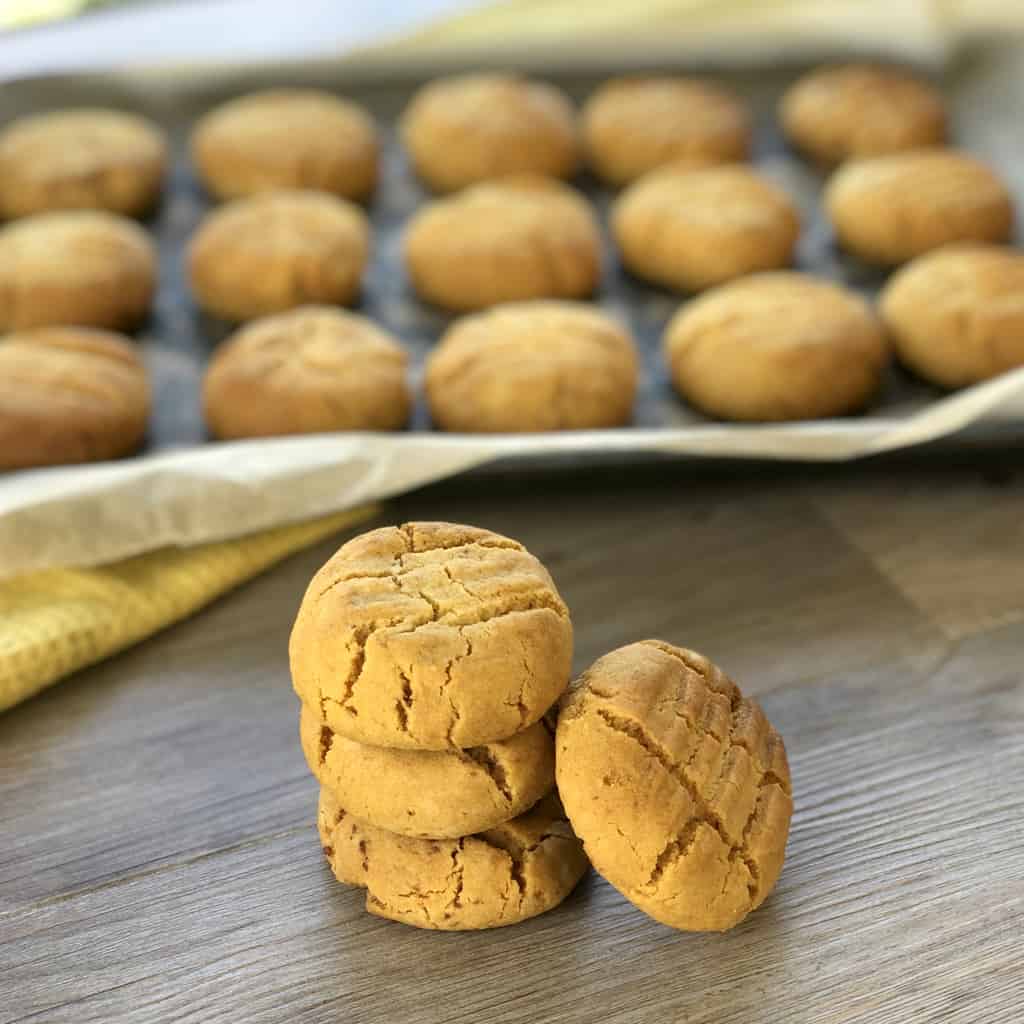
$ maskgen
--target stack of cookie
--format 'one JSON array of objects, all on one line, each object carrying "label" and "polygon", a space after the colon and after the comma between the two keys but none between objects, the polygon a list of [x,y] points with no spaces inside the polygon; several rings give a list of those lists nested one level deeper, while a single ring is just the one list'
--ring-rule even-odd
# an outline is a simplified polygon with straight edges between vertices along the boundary
[{"label": "stack of cookie", "polygon": [[554,753],[551,729],[544,716],[569,683],[573,633],[567,609],[544,566],[517,542],[482,529],[443,523],[411,523],[365,533],[343,546],[313,578],[302,603],[289,643],[292,680],[301,701],[301,740],[310,768],[321,784],[319,827],[324,851],[338,880],[367,888],[366,907],[372,913],[424,928],[467,929],[512,924],[552,908],[565,899],[588,865],[554,792]]}]

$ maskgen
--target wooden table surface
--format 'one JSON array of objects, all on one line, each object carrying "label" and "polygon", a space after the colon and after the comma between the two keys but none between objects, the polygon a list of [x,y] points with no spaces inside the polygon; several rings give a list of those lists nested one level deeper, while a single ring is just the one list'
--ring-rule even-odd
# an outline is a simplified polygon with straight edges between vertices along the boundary
[{"label": "wooden table surface", "polygon": [[515,483],[476,477],[395,501],[380,521],[443,518],[479,524],[517,537],[548,564],[574,615],[578,670],[612,646],[652,635],[708,653],[762,702],[790,749],[796,807],[786,866],[774,896],[741,926],[725,935],[682,934],[651,922],[592,872],[560,909],[522,925],[483,933],[427,933],[367,916],[360,892],[334,883],[323,861],[314,827],[316,788],[298,751],[296,702],[289,687],[285,642],[304,585],[341,538],[296,557],[192,619],[0,717],[0,1021],[191,1021],[502,1022],[1006,1022],[1024,1021],[1024,477],[1004,461],[982,469],[961,465],[888,463],[828,470],[695,469],[686,465]]}]

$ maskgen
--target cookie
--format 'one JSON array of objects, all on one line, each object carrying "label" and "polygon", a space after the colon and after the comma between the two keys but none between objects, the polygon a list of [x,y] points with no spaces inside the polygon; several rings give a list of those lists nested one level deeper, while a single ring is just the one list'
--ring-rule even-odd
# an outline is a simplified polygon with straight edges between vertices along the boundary
[{"label": "cookie", "polygon": [[674,385],[682,397],[706,414],[728,420],[767,421],[800,420],[842,415],[862,408],[878,390],[890,356],[883,330],[866,302],[843,287],[794,272],[756,274],[717,288],[681,308],[665,330],[664,349]]},{"label": "cookie", "polygon": [[597,871],[641,910],[668,926],[689,931],[722,931],[735,926],[768,897],[782,869],[792,809],[790,778],[784,743],[754,700],[744,698],[734,683],[702,655],[650,639],[623,647],[599,659],[573,684],[563,703],[556,734],[556,778],[567,815]]},{"label": "cookie", "polygon": [[779,106],[779,119],[785,135],[800,150],[822,165],[837,164],[848,159],[867,157],[942,145],[947,137],[947,109],[941,92],[927,81],[899,69],[878,65],[855,63],[821,68],[803,75],[784,95]]},{"label": "cookie", "polygon": [[134,328],[148,315],[156,285],[156,254],[147,234],[131,220],[102,211],[68,211],[33,215],[14,222],[0,230],[0,331],[51,325],[81,325],[122,330]]},{"label": "cookie", "polygon": [[597,222],[583,198],[572,189],[545,178],[518,178],[473,186],[455,196],[429,203],[412,218],[404,240],[405,262],[410,280],[421,297],[433,304],[453,311],[472,311],[500,303],[536,298],[584,298],[596,289],[601,274],[601,241]]},{"label": "cookie", "polygon": [[238,330],[218,348],[206,371],[203,387],[204,414],[209,430],[216,437],[226,439],[351,430],[395,430],[407,424],[413,400],[406,380],[408,355],[392,337],[363,316],[323,306],[308,306],[259,319]]},{"label": "cookie", "polygon": [[459,320],[449,329],[428,359],[426,370],[426,391],[434,424],[443,429],[464,432],[523,432],[610,427],[626,424],[630,419],[637,387],[637,357],[634,343],[627,330],[595,308],[576,303],[540,300],[500,306]]},{"label": "cookie", "polygon": [[354,204],[323,192],[281,190],[235,200],[208,214],[193,237],[188,250],[188,274],[195,299],[206,311],[228,320],[242,321],[308,304],[349,304],[357,297],[370,249],[370,230],[365,214]]},{"label": "cookie", "polygon": [[324,91],[293,88],[261,91],[233,99],[208,112],[198,123],[191,138],[191,155],[205,187],[219,199],[233,199],[276,189],[313,189],[360,201],[372,194],[378,179],[379,144],[373,119],[361,106]]},{"label": "cookie", "polygon": [[567,897],[588,869],[580,841],[574,836],[556,796],[547,797],[531,811],[492,829],[463,838],[435,840],[404,837],[354,821],[325,786],[320,793],[318,828],[325,855],[336,878],[342,883],[366,888],[366,909],[372,914],[416,927],[437,930],[476,930],[518,923],[557,907]]},{"label": "cookie", "polygon": [[358,742],[381,746],[433,750],[479,746],[526,729],[539,720],[568,684],[572,651],[572,629],[567,610],[544,566],[517,542],[482,529],[447,523],[411,523],[371,531],[345,543],[314,577],[303,600],[290,639],[292,684],[301,700],[333,731]]},{"label": "cookie", "polygon": [[697,291],[753,272],[782,268],[791,264],[800,231],[800,216],[794,204],[782,190],[747,168],[736,164],[700,169],[684,166],[669,166],[649,172],[623,192],[612,207],[611,230],[624,265],[639,277],[680,291]]},{"label": "cookie", "polygon": [[424,838],[455,838],[486,830],[524,813],[554,787],[554,754],[552,736],[543,720],[505,740],[465,750],[435,751],[396,750],[361,744],[334,733],[311,709],[303,707],[300,720],[300,739],[311,772],[335,797],[355,821],[403,835]]},{"label": "cookie", "polygon": [[131,340],[110,332],[82,327],[45,327],[0,337],[0,470],[116,459],[137,449],[144,439],[150,407],[150,391],[146,370]]},{"label": "cookie", "polygon": [[717,86],[701,80],[679,77],[628,77],[609,80],[590,97],[582,111],[582,132],[590,168],[602,179],[615,187],[627,184],[656,167],[684,158],[709,163],[728,163],[746,160],[750,147],[751,125],[747,109],[738,99]]},{"label": "cookie", "polygon": [[969,155],[953,150],[934,149],[913,151],[855,161],[843,165],[829,181],[825,194],[825,206],[841,245],[867,262],[887,266],[899,264],[940,246],[955,242],[1005,242],[1012,234],[1014,215],[1013,201],[1004,183],[987,165]]},{"label": "cookie", "polygon": [[1024,364],[1024,254],[1015,249],[983,245],[950,246],[918,258],[892,276],[881,295],[880,312],[900,360],[917,374],[942,387],[956,388],[982,381]]},{"label": "cookie", "polygon": [[480,73],[440,78],[418,90],[401,118],[400,133],[417,173],[434,191],[449,192],[483,181],[518,174],[532,174],[568,179],[575,171],[578,161],[578,146],[573,107],[567,96],[553,86],[504,73]]},{"label": "cookie", "polygon": [[79,109],[23,117],[11,122],[0,135],[0,218],[15,218],[42,212],[69,209],[101,209],[130,216],[141,216],[150,210],[159,198],[166,166],[167,146],[159,127],[143,117],[115,110]]}]

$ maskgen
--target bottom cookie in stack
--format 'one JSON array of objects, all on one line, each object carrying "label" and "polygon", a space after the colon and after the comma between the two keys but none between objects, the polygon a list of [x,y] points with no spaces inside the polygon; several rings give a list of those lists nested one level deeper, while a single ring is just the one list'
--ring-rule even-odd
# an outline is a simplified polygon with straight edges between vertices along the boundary
[{"label": "bottom cookie in stack", "polygon": [[559,799],[553,792],[527,812],[503,824],[474,835],[448,839],[410,838],[354,821],[329,789],[321,786],[318,819],[321,842],[332,871],[341,883],[366,887],[366,909],[373,914],[421,928],[443,930],[470,930],[512,925],[554,908],[568,896],[587,869],[588,861],[565,816]]}]

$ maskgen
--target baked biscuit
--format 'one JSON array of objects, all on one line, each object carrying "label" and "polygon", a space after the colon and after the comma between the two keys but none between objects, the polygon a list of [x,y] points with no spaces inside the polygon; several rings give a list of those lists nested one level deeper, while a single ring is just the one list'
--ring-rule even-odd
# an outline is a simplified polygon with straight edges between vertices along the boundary
[{"label": "baked biscuit", "polygon": [[578,162],[578,146],[573,107],[567,96],[553,86],[504,73],[481,73],[449,77],[433,81],[417,92],[400,120],[400,133],[418,174],[434,191],[453,191],[478,182],[518,174],[534,174],[559,178],[572,177]]},{"label": "baked biscuit", "polygon": [[709,415],[729,420],[778,421],[838,416],[862,408],[877,391],[889,361],[889,349],[883,331],[867,303],[857,295],[837,285],[794,272],[758,274],[721,286],[683,307],[666,328],[664,347],[675,389],[689,402]]},{"label": "baked biscuit", "polygon": [[947,111],[941,92],[927,81],[899,69],[869,64],[856,63],[820,68],[801,77],[783,96],[779,109],[780,122],[787,137],[795,146],[819,163],[836,164],[851,158],[859,158],[942,145],[947,136]]},{"label": "baked biscuit", "polygon": [[800,232],[800,216],[794,204],[782,190],[744,166],[732,165],[699,169],[672,165],[649,172],[623,192],[612,208],[611,229],[624,265],[637,276],[680,291],[697,291],[752,272],[781,268],[790,265]]},{"label": "baked biscuit", "polygon": [[749,152],[751,129],[748,111],[738,99],[717,86],[700,80],[678,77],[628,77],[609,80],[592,95],[582,110],[582,132],[590,166],[599,177],[615,186],[625,185],[656,167],[682,159],[711,163],[728,163],[746,160]]},{"label": "baked biscuit", "polygon": [[601,274],[601,243],[598,225],[585,200],[572,189],[548,179],[526,177],[476,185],[454,196],[427,204],[411,220],[404,242],[405,263],[412,284],[421,297],[434,304],[455,311],[472,311],[500,303],[536,298],[584,298],[596,289]]},{"label": "baked biscuit", "polygon": [[351,430],[396,430],[407,423],[413,401],[406,378],[408,362],[406,351],[389,335],[363,316],[329,307],[308,306],[256,320],[238,330],[218,348],[207,369],[203,387],[204,416],[212,435],[223,439]]},{"label": "baked biscuit", "polygon": [[442,930],[475,930],[515,924],[552,909],[565,899],[585,873],[588,865],[579,840],[574,836],[556,796],[551,795],[527,813],[485,832],[461,838],[436,840],[405,837],[355,822],[326,787],[321,789],[317,824],[325,854],[336,879],[345,884],[366,887],[366,909],[373,914],[419,928]]},{"label": "baked biscuit", "polygon": [[921,376],[943,387],[957,388],[990,378],[1024,364],[1024,254],[1014,249],[982,245],[949,246],[916,259],[891,277],[880,298],[880,311],[900,360]]},{"label": "baked biscuit", "polygon": [[205,115],[198,123],[191,139],[192,158],[207,189],[220,199],[232,199],[276,189],[313,189],[360,201],[372,194],[378,179],[379,146],[374,121],[361,106],[324,91],[309,89],[273,89],[246,95],[224,103]]},{"label": "baked biscuit", "polygon": [[166,165],[167,147],[162,133],[151,121],[139,116],[114,110],[82,109],[22,117],[9,124],[0,135],[0,218],[14,218],[48,211],[70,209],[100,209],[138,217],[153,208],[160,194]]},{"label": "baked biscuit", "polygon": [[455,838],[486,830],[525,812],[554,787],[554,756],[552,736],[543,720],[505,740],[464,750],[434,751],[399,750],[363,745],[334,733],[312,710],[303,706],[300,721],[300,736],[306,759],[314,776],[325,786],[356,821],[403,835],[424,838]]},{"label": "baked biscuit", "polygon": [[985,163],[956,150],[933,149],[913,151],[855,161],[843,165],[829,181],[825,195],[825,205],[839,241],[846,249],[868,262],[886,266],[895,265],[951,242],[1005,242],[1012,233],[1014,216],[1013,201],[1004,183]]},{"label": "baked biscuit", "polygon": [[228,320],[239,321],[275,313],[306,304],[348,304],[357,297],[370,249],[370,229],[363,211],[347,201],[322,192],[281,190],[235,200],[208,214],[191,241],[188,252],[188,274],[197,302],[207,311]]},{"label": "baked biscuit", "polygon": [[301,700],[333,731],[358,742],[381,746],[433,750],[479,746],[521,731],[539,720],[568,684],[572,651],[572,629],[567,610],[544,566],[517,542],[482,529],[446,523],[411,523],[371,531],[345,543],[314,577],[303,600],[290,639],[292,684]]},{"label": "baked biscuit", "polygon": [[734,683],[702,655],[650,639],[618,649],[598,660],[572,685],[561,710],[556,737],[556,778],[567,815],[597,871],[639,908],[666,925],[687,931],[721,931],[735,926],[768,897],[782,869],[792,808],[790,778],[784,743],[754,700],[744,698]]},{"label": "baked biscuit", "polygon": [[637,385],[637,358],[635,345],[627,330],[597,309],[583,304],[539,300],[501,306],[459,320],[451,327],[429,357],[426,370],[426,389],[433,422],[442,429],[465,432],[517,432],[614,427],[630,421]]},{"label": "baked biscuit", "polygon": [[102,211],[66,211],[34,215],[14,222],[0,230],[0,331],[50,325],[78,325],[131,330],[149,313],[156,284],[156,254],[147,234],[131,220]]},{"label": "baked biscuit", "polygon": [[144,367],[135,349],[126,338],[105,331],[76,327],[54,327],[29,330],[0,338],[0,470],[111,459],[138,449],[145,435],[150,405],[150,391]]}]

